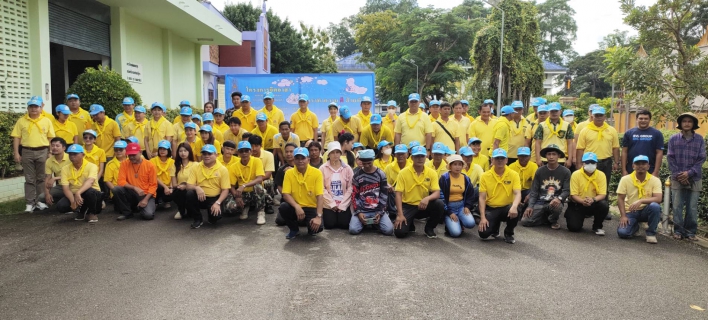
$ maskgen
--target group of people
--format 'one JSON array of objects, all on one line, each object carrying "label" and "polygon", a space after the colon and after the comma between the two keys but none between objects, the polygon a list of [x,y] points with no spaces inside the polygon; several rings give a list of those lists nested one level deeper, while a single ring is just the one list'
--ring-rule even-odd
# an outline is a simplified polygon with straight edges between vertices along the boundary
[{"label": "group of people", "polygon": [[[519,222],[526,227],[546,225],[559,230],[559,217],[564,213],[569,231],[580,231],[586,218],[593,217],[592,230],[598,235],[604,235],[603,222],[609,216],[608,191],[611,172],[618,169],[624,173],[617,190],[620,217],[618,236],[629,239],[639,230],[639,222],[649,222],[645,241],[656,244],[656,229],[661,215],[662,185],[657,177],[664,153],[663,134],[650,126],[651,112],[644,110],[637,111],[637,127],[624,133],[621,154],[617,131],[605,122],[605,109],[595,104],[589,108],[589,120],[575,124],[573,110],[562,111],[559,103],[547,103],[541,98],[533,99],[534,112],[523,118],[526,108],[520,100],[502,108],[498,117],[491,114],[495,101],[485,100],[478,108],[479,118],[470,117],[468,101],[443,102],[430,100],[427,114],[421,107],[421,97],[415,93],[408,96],[408,110],[399,114],[396,101],[388,101],[386,115],[372,113],[372,99],[363,97],[356,115],[349,107],[329,104],[329,117],[320,123],[310,108],[307,94],[299,95],[299,109],[286,121],[283,112],[274,105],[274,94],[265,93],[261,110],[253,109],[250,97],[234,91],[231,96],[234,109],[224,110],[206,102],[202,116],[194,113],[188,100],[180,102],[180,115],[171,123],[165,118],[166,107],[158,102],[151,104],[149,121],[145,107],[136,105],[130,96],[123,100],[124,112],[110,120],[102,106],[93,104],[87,111],[81,108],[78,95],[68,94],[66,104],[57,105],[54,116],[44,113],[42,97],[30,98],[27,115],[19,119],[13,130],[15,158],[24,167],[26,211],[43,210],[54,203],[60,212],[76,214],[76,219],[96,222],[106,200],[112,200],[121,221],[138,214],[144,219],[153,219],[157,207],[169,208],[172,201],[179,207],[174,219],[191,218],[195,229],[203,225],[203,208],[210,223],[216,223],[222,216],[234,214],[245,221],[253,211],[260,226],[281,197],[276,224],[288,227],[287,240],[297,236],[302,225],[312,234],[337,227],[358,235],[367,227],[401,238],[415,231],[414,219],[425,219],[424,234],[435,239],[437,224],[444,224],[446,234],[454,238],[477,225],[481,240],[500,238],[501,221],[506,223],[502,238],[508,243],[515,243],[514,230]],[[681,132],[670,137],[667,156],[671,171],[675,238],[695,239],[697,201],[701,188],[701,166],[705,159],[704,139],[696,133],[698,118],[686,112],[676,119]]]}]

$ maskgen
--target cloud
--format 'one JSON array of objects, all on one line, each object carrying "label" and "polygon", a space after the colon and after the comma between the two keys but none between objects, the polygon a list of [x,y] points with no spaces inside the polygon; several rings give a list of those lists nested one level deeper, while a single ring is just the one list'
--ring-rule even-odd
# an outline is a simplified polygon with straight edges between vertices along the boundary
[{"label": "cloud", "polygon": [[298,104],[299,96],[299,95],[295,93],[291,93],[288,97],[287,99],[286,97],[286,102],[289,104]]},{"label": "cloud", "polygon": [[355,84],[355,79],[353,78],[348,78],[346,81],[347,87],[346,85],[345,91],[351,93],[359,94],[363,94],[367,92],[369,90],[368,89],[364,87],[360,87]]},{"label": "cloud", "polygon": [[313,81],[314,79],[313,77],[305,76],[303,77],[301,77],[300,80],[301,83],[309,83]]},{"label": "cloud", "polygon": [[291,86],[294,82],[288,79],[281,79],[277,84],[278,87],[287,87]]},{"label": "cloud", "polygon": [[328,83],[328,81],[326,80],[317,80],[316,83],[320,85],[327,85]]}]

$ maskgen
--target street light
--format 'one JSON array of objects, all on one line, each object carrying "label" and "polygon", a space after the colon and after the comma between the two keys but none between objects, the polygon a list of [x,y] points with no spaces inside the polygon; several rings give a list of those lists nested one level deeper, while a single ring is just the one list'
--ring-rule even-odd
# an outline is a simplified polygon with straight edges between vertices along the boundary
[{"label": "street light", "polygon": [[504,30],[504,26],[505,12],[501,9],[500,5],[503,0],[483,0],[483,1],[502,12],[501,32],[500,43],[500,55],[498,83],[497,108],[496,116],[500,116],[501,103],[502,81],[503,80],[502,71],[503,52]]},{"label": "street light", "polygon": [[409,59],[404,59],[405,61],[410,63],[416,66],[416,93],[419,93],[419,87],[418,78],[419,80],[418,65],[413,61],[415,60]]}]

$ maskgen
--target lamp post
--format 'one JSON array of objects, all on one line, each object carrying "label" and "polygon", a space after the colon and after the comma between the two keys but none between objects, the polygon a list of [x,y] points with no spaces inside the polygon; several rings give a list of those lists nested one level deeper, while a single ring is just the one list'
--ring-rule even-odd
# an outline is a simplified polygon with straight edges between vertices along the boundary
[{"label": "lamp post", "polygon": [[418,65],[413,61],[415,60],[410,59],[406,59],[405,61],[410,63],[416,66],[416,93],[419,93],[419,85],[418,81],[419,77],[419,72],[418,74],[419,69]]},{"label": "lamp post", "polygon": [[500,115],[501,103],[502,81],[503,79],[502,71],[503,53],[504,31],[504,27],[505,13],[499,6],[503,0],[483,0],[483,1],[502,12],[501,30],[500,45],[500,57],[499,66],[498,85],[497,106],[497,110],[496,115],[498,116]]}]

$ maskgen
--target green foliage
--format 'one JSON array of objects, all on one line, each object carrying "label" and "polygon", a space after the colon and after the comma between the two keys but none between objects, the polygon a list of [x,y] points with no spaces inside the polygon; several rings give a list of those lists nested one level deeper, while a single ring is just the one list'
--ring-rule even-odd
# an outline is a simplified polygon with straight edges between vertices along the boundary
[{"label": "green foliage", "polygon": [[26,202],[24,198],[20,198],[20,199],[13,200],[5,202],[0,203],[0,216],[14,214],[16,214],[24,212],[24,210]]},{"label": "green foliage", "polygon": [[346,17],[345,16],[339,24],[329,23],[328,31],[334,50],[336,57],[341,58],[347,57],[357,51],[358,51],[353,33],[354,32],[351,26],[350,18]]},{"label": "green foliage", "polygon": [[418,8],[417,0],[367,0],[365,5],[360,9],[360,14],[364,15],[379,12],[389,11],[388,10],[399,13],[409,13],[414,10]]},{"label": "green foliage", "polygon": [[81,97],[81,108],[88,110],[91,104],[101,104],[105,109],[107,117],[114,118],[118,114],[123,112],[122,100],[126,97],[132,97],[137,105],[141,105],[142,101],[140,96],[132,87],[129,82],[122,78],[120,74],[107,67],[98,66],[98,69],[94,68],[86,68],[85,70],[68,89],[67,92],[74,93]]},{"label": "green foliage", "polygon": [[315,66],[314,72],[319,73],[337,73],[337,68],[334,55],[330,47],[328,46],[330,39],[326,31],[306,25],[300,21],[300,27],[302,31],[303,39],[307,47],[312,47],[313,58],[317,62]]},{"label": "green foliage", "polygon": [[627,47],[627,46],[635,48],[635,49],[639,47],[639,45],[637,37],[628,35],[628,31],[621,31],[616,28],[613,32],[603,37],[603,40],[598,43],[601,50],[606,50],[613,47]]},{"label": "green foliage", "polygon": [[577,26],[574,18],[575,10],[568,4],[569,0],[548,0],[536,5],[538,12],[538,18],[541,35],[541,41],[538,48],[538,52],[543,59],[559,64],[563,64],[578,55],[573,49],[572,45],[576,38]]},{"label": "green foliage", "polygon": [[611,95],[611,84],[605,81],[606,67],[604,63],[605,50],[596,50],[581,56],[577,57],[568,63],[568,69],[570,74],[573,79],[571,83],[571,90],[575,96],[584,93],[588,93],[592,96],[598,98],[603,98]]},{"label": "green foliage", "polygon": [[[180,117],[180,109],[178,108],[169,108],[171,109],[167,109],[167,114],[166,112],[165,118],[171,122],[174,121],[175,118]],[[193,115],[194,114],[196,114],[203,115],[204,111],[203,108],[192,106]],[[150,117],[151,119],[151,114]]]},{"label": "green foliage", "polygon": [[5,124],[0,127],[0,178],[4,178],[5,176],[10,175],[16,170],[16,163],[14,159],[13,146],[13,139],[11,136],[11,132],[15,124],[20,117],[24,116],[24,113],[17,113],[9,111],[0,111],[0,123]]}]

